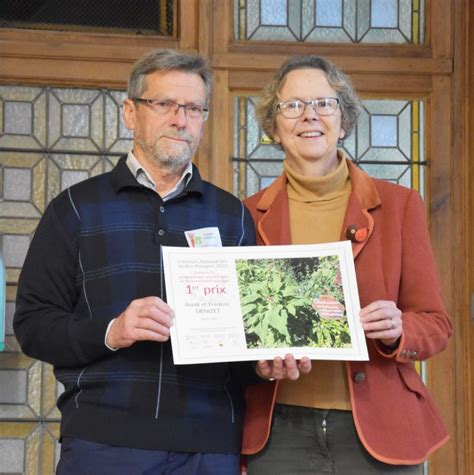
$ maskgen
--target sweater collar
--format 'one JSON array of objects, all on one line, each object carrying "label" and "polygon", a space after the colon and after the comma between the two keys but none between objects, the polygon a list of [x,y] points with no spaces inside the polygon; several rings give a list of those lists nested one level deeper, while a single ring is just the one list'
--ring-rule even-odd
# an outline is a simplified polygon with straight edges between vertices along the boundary
[{"label": "sweater collar", "polygon": [[350,187],[349,173],[346,161],[339,157],[338,164],[336,168],[326,175],[316,177],[303,175],[295,171],[285,159],[284,163],[284,169],[287,179],[287,192],[290,199],[301,202],[305,202],[328,201],[339,197],[345,195],[350,192],[351,186]]},{"label": "sweater collar", "polygon": [[[139,183],[130,170],[126,162],[128,156],[122,156],[117,164],[112,171],[111,174],[112,185],[115,193],[119,193],[122,189],[129,188],[144,188],[144,186]],[[196,166],[193,163],[192,176],[182,193],[180,195],[187,193],[194,193],[203,194],[204,183]]]},{"label": "sweater collar", "polygon": [[[350,177],[352,192],[357,198],[360,204],[363,209],[372,209],[380,205],[380,199],[373,178],[368,175],[351,162],[342,150],[338,150],[338,156],[342,159],[346,160]],[[272,205],[277,196],[281,191],[286,190],[287,178],[285,173],[282,173],[263,193],[257,204],[257,208],[261,211],[267,211]]]}]

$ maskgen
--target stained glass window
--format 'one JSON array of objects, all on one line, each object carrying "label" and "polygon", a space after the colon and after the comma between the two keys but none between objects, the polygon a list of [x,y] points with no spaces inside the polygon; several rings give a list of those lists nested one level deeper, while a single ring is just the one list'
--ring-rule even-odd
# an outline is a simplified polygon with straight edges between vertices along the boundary
[{"label": "stained glass window", "polygon": [[264,41],[323,42],[346,43],[406,43],[419,44],[424,42],[425,0],[252,0],[234,0],[234,38],[238,40]]},{"label": "stained glass window", "polygon": [[13,86],[0,86],[0,245],[6,270],[5,341],[4,352],[0,353],[0,462],[0,473],[53,473],[58,459],[59,412],[56,407],[56,399],[63,389],[56,381],[50,366],[21,354],[13,333],[13,318],[18,277],[32,236],[45,207],[59,192],[77,182],[111,169],[121,155],[130,151],[132,136],[121,121],[121,105],[126,93],[122,91]]},{"label": "stained glass window", "polygon": [[[355,130],[343,143],[342,147],[354,162],[372,176],[390,181],[408,187],[416,189],[423,194],[424,188],[424,174],[427,163],[424,158],[423,121],[424,102],[420,100],[388,100],[364,100],[362,112]],[[250,196],[271,183],[282,171],[283,152],[269,141],[258,124],[255,114],[256,97],[246,97],[240,96],[234,98],[234,193],[240,198]]]}]

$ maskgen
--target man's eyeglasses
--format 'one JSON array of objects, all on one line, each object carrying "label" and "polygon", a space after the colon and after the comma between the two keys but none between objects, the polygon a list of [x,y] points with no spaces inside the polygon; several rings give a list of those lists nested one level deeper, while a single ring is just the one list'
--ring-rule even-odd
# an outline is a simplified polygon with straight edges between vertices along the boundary
[{"label": "man's eyeglasses", "polygon": [[291,119],[298,118],[302,116],[307,106],[311,106],[316,113],[321,116],[329,116],[335,113],[339,105],[339,99],[332,97],[325,97],[305,101],[298,99],[283,101],[278,104],[278,108],[283,116],[283,117]]},{"label": "man's eyeglasses", "polygon": [[159,115],[165,115],[171,112],[178,113],[179,108],[183,108],[187,118],[206,121],[208,117],[209,109],[202,106],[191,103],[189,104],[180,104],[171,100],[136,98],[131,98],[135,102],[142,103],[149,106]]}]

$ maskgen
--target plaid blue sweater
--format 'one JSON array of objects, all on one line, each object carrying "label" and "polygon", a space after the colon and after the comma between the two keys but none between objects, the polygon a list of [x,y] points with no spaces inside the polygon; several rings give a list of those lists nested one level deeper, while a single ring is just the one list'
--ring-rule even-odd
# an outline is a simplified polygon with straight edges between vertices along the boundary
[{"label": "plaid blue sweater", "polygon": [[184,231],[211,226],[219,227],[223,246],[253,245],[255,241],[252,221],[247,211],[234,196],[201,179],[196,168],[184,192],[166,203],[154,192],[138,184],[122,158],[111,172],[89,179],[66,190],[50,203],[35,233],[20,276],[14,326],[15,334],[25,354],[54,365],[55,375],[65,388],[57,403],[62,414],[61,435],[121,446],[160,450],[217,453],[239,453],[243,412],[243,387],[257,377],[249,363],[174,366],[169,343],[139,342],[113,353],[104,344],[105,331],[110,320],[118,315],[135,299],[154,295],[165,299],[160,250],[161,245],[187,246]]}]

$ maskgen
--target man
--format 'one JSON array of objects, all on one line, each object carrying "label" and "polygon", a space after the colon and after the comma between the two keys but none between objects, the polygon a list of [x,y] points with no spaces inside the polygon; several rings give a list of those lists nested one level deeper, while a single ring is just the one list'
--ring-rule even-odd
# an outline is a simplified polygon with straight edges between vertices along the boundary
[{"label": "man", "polygon": [[[197,229],[215,227],[224,246],[253,245],[255,240],[251,218],[240,202],[230,194],[202,180],[191,161],[201,138],[208,111],[211,78],[207,65],[201,57],[157,50],[146,55],[135,64],[129,80],[128,97],[124,102],[125,125],[134,132],[133,150],[110,172],[75,185],[62,193],[50,203],[36,231],[20,277],[14,327],[16,335],[25,354],[54,365],[55,375],[65,388],[57,403],[62,414],[61,429],[62,445],[58,473],[70,475],[166,473],[193,474],[237,474],[241,439],[244,385],[256,378],[253,365],[246,363],[174,366],[169,338],[174,312],[165,302],[161,249],[162,245],[187,246],[191,234]],[[277,374],[272,369],[272,363],[260,363],[265,377],[283,377],[281,360],[275,363]]]}]

